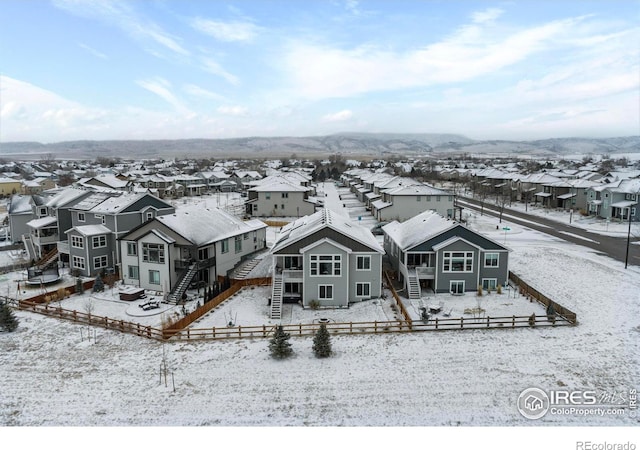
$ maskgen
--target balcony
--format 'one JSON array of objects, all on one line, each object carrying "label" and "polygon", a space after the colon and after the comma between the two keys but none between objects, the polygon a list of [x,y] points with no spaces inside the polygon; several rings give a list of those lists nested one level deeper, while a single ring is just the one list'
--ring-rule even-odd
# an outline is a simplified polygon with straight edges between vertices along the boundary
[{"label": "balcony", "polygon": [[421,266],[417,266],[416,268],[415,266],[416,272],[416,274],[419,279],[434,279],[435,277],[435,267]]},{"label": "balcony", "polygon": [[57,244],[58,253],[65,254],[69,254],[69,242],[67,241],[58,241]]}]

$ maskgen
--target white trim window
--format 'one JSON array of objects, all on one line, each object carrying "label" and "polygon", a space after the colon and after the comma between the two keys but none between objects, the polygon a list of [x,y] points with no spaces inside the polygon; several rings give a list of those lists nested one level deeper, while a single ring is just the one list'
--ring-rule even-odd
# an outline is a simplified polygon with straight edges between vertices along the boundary
[{"label": "white trim window", "polygon": [[443,272],[473,272],[473,252],[443,252]]},{"label": "white trim window", "polygon": [[101,224],[104,225],[105,225],[106,221],[106,216],[98,214],[94,214],[94,217],[101,220]]},{"label": "white trim window", "polygon": [[327,300],[333,300],[333,285],[318,285],[318,298],[320,301]]},{"label": "white trim window", "polygon": [[85,260],[83,257],[73,256],[72,257],[72,267],[78,269],[84,270],[85,268]]},{"label": "white trim window", "polygon": [[228,253],[229,249],[229,244],[228,239],[224,239],[220,241],[221,245],[221,253]]},{"label": "white trim window", "polygon": [[484,267],[488,267],[495,268],[499,267],[499,253],[485,253],[484,256]]},{"label": "white trim window", "polygon": [[149,284],[160,285],[160,272],[156,270],[149,270]]},{"label": "white trim window", "polygon": [[146,213],[146,221],[152,220],[154,218],[154,214],[153,211],[149,211],[147,212]]},{"label": "white trim window", "polygon": [[369,255],[360,255],[356,256],[356,270],[361,271],[370,271],[371,269],[371,256]]},{"label": "white trim window", "polygon": [[356,283],[356,297],[363,298],[369,298],[370,296],[370,289],[371,283],[366,282],[364,283]]},{"label": "white trim window", "polygon": [[128,275],[130,279],[133,279],[138,280],[139,278],[139,267],[134,265],[129,265],[128,268]]},{"label": "white trim window", "polygon": [[92,248],[96,249],[99,248],[103,248],[107,246],[107,242],[106,235],[102,235],[98,236],[93,236],[92,239]]},{"label": "white trim window", "polygon": [[235,253],[241,253],[242,251],[242,239],[240,235],[234,237],[234,241]]},{"label": "white trim window", "polygon": [[108,264],[108,259],[106,255],[101,255],[103,256],[98,256],[93,258],[93,263],[94,269],[98,270],[96,269],[106,268]]},{"label": "white trim window", "polygon": [[78,221],[81,222],[85,222],[85,213],[82,212],[81,214],[79,211],[78,216]]},{"label": "white trim window", "polygon": [[127,242],[127,255],[130,256],[137,256],[137,243],[135,242]]},{"label": "white trim window", "polygon": [[83,237],[74,235],[71,235],[71,246],[74,248],[84,249],[84,241]]},{"label": "white trim window", "polygon": [[310,276],[341,276],[341,255],[310,255]]},{"label": "white trim window", "polygon": [[464,294],[465,290],[465,281],[461,280],[451,280],[450,283],[450,288],[449,290],[451,294]]},{"label": "white trim window", "polygon": [[482,288],[485,290],[491,290],[495,291],[497,288],[497,279],[495,278],[483,278],[482,281]]},{"label": "white trim window", "polygon": [[143,262],[147,262],[154,263],[164,264],[165,260],[164,251],[164,245],[155,243],[142,243],[143,251]]}]

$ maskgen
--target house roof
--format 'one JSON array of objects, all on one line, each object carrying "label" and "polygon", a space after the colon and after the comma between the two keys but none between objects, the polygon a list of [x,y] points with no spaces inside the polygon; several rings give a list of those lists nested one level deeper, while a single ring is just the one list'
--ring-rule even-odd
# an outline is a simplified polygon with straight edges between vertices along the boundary
[{"label": "house roof", "polygon": [[32,196],[28,195],[13,195],[11,198],[8,209],[8,214],[13,215],[30,214],[33,212],[31,202]]},{"label": "house roof", "polygon": [[64,233],[68,233],[75,230],[84,236],[90,236],[108,234],[112,233],[110,229],[103,225],[85,225],[81,226],[77,226],[70,229]]},{"label": "house roof", "polygon": [[267,227],[262,221],[254,220],[245,222],[218,208],[203,208],[198,205],[190,205],[179,209],[173,214],[169,214],[157,217],[154,220],[165,225],[170,229],[182,236],[196,245],[200,246],[234,236]]},{"label": "house roof", "polygon": [[349,218],[325,208],[313,214],[300,218],[283,227],[272,249],[273,254],[274,253],[305,237],[310,235],[324,228],[329,228],[350,238],[366,246],[379,253],[384,253],[384,251],[370,230],[354,223]]},{"label": "house roof", "polygon": [[52,197],[46,202],[46,206],[53,208],[58,208],[66,205],[82,197],[87,195],[87,191],[71,187],[69,187],[62,190]]},{"label": "house roof", "polygon": [[443,190],[424,184],[417,184],[419,185],[400,186],[384,191],[384,193],[393,196],[399,196],[422,195],[452,195],[450,192]]},{"label": "house roof", "polygon": [[396,221],[390,223],[382,227],[382,230],[403,249],[407,249],[412,247],[443,232],[444,231],[457,225],[457,223],[450,220],[446,219],[434,211],[429,210],[415,216],[408,220],[401,223]]},{"label": "house roof", "polygon": [[53,224],[57,223],[57,221],[56,217],[48,216],[46,217],[40,217],[42,218],[32,220],[26,223],[26,225],[34,229],[38,229],[46,227]]}]

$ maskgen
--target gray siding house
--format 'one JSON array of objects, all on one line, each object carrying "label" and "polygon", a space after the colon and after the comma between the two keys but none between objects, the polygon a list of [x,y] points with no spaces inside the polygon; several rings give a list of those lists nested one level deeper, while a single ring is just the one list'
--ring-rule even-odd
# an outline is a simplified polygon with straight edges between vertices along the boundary
[{"label": "gray siding house", "polygon": [[202,208],[198,206],[188,206],[178,209],[175,213],[161,216],[146,222],[120,237],[119,242],[122,259],[122,278],[125,284],[134,285],[146,289],[166,292],[174,296],[173,301],[178,301],[192,281],[208,284],[227,276],[237,265],[254,253],[266,249],[266,224],[259,220],[242,221],[218,208]]},{"label": "gray siding house", "polygon": [[432,211],[426,211],[402,223],[393,222],[384,226],[384,248],[390,259],[391,265],[405,285],[410,298],[421,298],[423,288],[438,293],[448,292],[458,294],[470,291],[476,291],[480,285],[485,289],[496,289],[498,285],[505,285],[508,278],[508,248],[454,221],[447,219]]},{"label": "gray siding house", "polygon": [[349,219],[327,209],[323,209],[309,216],[298,219],[283,227],[272,249],[273,264],[274,268],[271,305],[271,317],[278,320],[281,316],[281,308],[284,301],[300,302],[303,307],[314,306],[335,308],[346,307],[351,303],[381,296],[383,249],[369,230],[353,223]]},{"label": "gray siding house", "polygon": [[447,191],[441,190],[425,184],[402,186],[388,190],[381,191],[382,198],[371,203],[372,211],[372,215],[379,221],[389,221],[394,220],[403,221],[415,216],[419,212],[432,210],[446,217],[452,217],[454,210],[454,198],[453,194]]},{"label": "gray siding house", "polygon": [[247,215],[255,217],[299,217],[314,214],[316,203],[310,200],[308,196],[314,192],[313,187],[301,185],[299,180],[295,180],[289,173],[285,176],[269,177],[255,187],[248,189],[248,198],[246,202],[246,211]]}]

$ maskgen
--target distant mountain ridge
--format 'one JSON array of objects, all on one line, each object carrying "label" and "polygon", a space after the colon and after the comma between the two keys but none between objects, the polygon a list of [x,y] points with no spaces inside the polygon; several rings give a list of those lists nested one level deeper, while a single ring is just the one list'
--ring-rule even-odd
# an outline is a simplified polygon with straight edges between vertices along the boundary
[{"label": "distant mountain ridge", "polygon": [[44,144],[36,142],[12,142],[0,143],[0,158],[34,157],[50,154],[59,159],[92,159],[99,156],[129,158],[212,157],[216,158],[233,157],[288,157],[294,154],[300,157],[311,157],[340,153],[346,156],[381,157],[395,155],[418,156],[454,153],[481,154],[559,156],[570,154],[607,154],[640,152],[640,136],[604,138],[557,138],[527,141],[487,140],[474,140],[458,134],[357,133],[350,132],[323,136],[297,137],[254,137],[219,139],[147,140],[105,140],[101,141],[83,140]]}]

